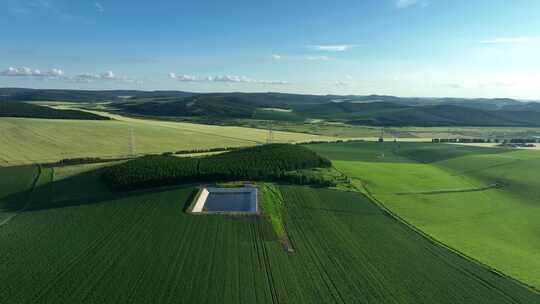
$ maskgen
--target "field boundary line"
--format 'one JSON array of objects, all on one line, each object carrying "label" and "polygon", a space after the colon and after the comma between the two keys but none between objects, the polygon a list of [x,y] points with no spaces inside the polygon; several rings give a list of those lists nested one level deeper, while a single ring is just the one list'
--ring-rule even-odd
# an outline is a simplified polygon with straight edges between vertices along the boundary
[{"label": "field boundary line", "polygon": [[396,195],[431,195],[442,194],[457,193],[476,192],[480,192],[492,189],[500,189],[504,186],[499,183],[494,183],[483,187],[471,188],[456,189],[434,190],[429,191],[407,192],[403,192],[393,193]]}]

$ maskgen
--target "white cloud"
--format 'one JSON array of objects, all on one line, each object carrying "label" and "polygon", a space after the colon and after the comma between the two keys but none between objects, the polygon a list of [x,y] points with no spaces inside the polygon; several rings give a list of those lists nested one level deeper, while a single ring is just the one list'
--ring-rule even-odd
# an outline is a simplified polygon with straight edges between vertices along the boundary
[{"label": "white cloud", "polygon": [[59,77],[64,77],[64,72],[60,69],[53,68],[48,70],[49,71],[43,72],[38,69],[34,69],[26,67],[14,68],[16,67],[9,67],[8,69],[1,72],[0,73],[1,76],[22,77],[52,77],[50,78]]},{"label": "white cloud", "polygon": [[18,68],[10,67],[8,69],[2,72],[2,75],[5,76],[33,76],[36,74],[40,73],[40,71],[38,70],[33,70],[29,68],[25,67]]},{"label": "white cloud", "polygon": [[105,10],[102,4],[98,2],[95,2],[94,4],[96,9],[99,13],[103,13]]},{"label": "white cloud", "polygon": [[99,75],[86,73],[84,74],[80,74],[75,76],[74,78],[77,80],[98,80],[100,78]]},{"label": "white cloud", "polygon": [[48,71],[48,74],[51,76],[58,77],[62,77],[64,76],[64,72],[62,70],[53,68]]},{"label": "white cloud", "polygon": [[540,37],[498,37],[500,38],[489,39],[480,41],[481,44],[523,44],[536,43],[540,43]]},{"label": "white cloud", "polygon": [[111,70],[100,74],[84,73],[73,76],[65,74],[63,70],[58,68],[53,68],[46,71],[42,71],[38,69],[34,69],[26,67],[14,68],[16,67],[10,67],[7,69],[0,72],[0,76],[13,77],[21,77],[34,78],[63,80],[66,81],[82,82],[84,83],[96,81],[116,81],[141,84],[143,81],[130,78],[124,76],[120,77],[115,74]]},{"label": "white cloud", "polygon": [[282,56],[278,54],[273,54],[271,57],[273,58],[271,59],[278,60],[282,59]]},{"label": "white cloud", "polygon": [[115,75],[112,71],[108,71],[100,74],[93,74],[89,73],[79,74],[72,78],[75,79],[73,80],[80,81],[89,82],[97,80],[106,80],[110,81],[115,80],[126,81],[130,82],[135,81],[126,77],[119,77]]},{"label": "white cloud", "polygon": [[210,76],[205,79],[211,82],[219,82],[238,83],[250,83],[257,82],[245,76],[223,75],[225,76]]},{"label": "white cloud", "polygon": [[173,79],[175,79],[179,81],[186,82],[195,82],[200,81],[197,77],[188,75],[177,75],[174,73],[169,73],[169,77]]},{"label": "white cloud", "polygon": [[116,78],[115,74],[111,71],[108,71],[104,73],[99,76],[103,79],[116,79]]},{"label": "white cloud", "polygon": [[208,82],[233,83],[244,83],[259,84],[280,85],[284,85],[289,83],[285,81],[279,81],[259,80],[253,79],[246,76],[229,75],[213,76],[200,77],[191,75],[178,75],[174,73],[169,73],[169,77],[176,80],[183,82]]},{"label": "white cloud", "polygon": [[351,86],[351,83],[350,82],[342,81],[337,81],[333,84],[337,87],[347,87]]},{"label": "white cloud", "polygon": [[314,45],[310,46],[310,48],[321,51],[325,51],[340,52],[347,51],[353,48],[357,47],[357,45],[349,44],[339,44],[335,45]]},{"label": "white cloud", "polygon": [[290,84],[289,82],[285,81],[269,81],[264,80],[260,81],[255,82],[261,84],[276,85],[286,85]]}]

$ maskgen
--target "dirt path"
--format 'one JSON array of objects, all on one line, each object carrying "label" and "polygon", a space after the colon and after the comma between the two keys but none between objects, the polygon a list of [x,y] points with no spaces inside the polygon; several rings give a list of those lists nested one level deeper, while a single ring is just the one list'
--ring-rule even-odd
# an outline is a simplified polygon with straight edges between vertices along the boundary
[{"label": "dirt path", "polygon": [[477,192],[484,191],[492,189],[500,189],[504,186],[503,185],[498,183],[494,183],[483,187],[470,188],[456,189],[447,189],[433,190],[427,191],[409,192],[405,192],[393,193],[396,195],[428,195],[443,194],[454,193],[473,192]]}]

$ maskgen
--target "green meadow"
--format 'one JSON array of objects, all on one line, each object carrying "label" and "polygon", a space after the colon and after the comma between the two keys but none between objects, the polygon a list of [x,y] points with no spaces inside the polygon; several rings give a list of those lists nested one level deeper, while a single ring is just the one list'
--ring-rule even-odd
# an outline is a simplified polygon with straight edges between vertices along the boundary
[{"label": "green meadow", "polygon": [[309,146],[314,150],[332,159],[335,167],[350,177],[376,200],[408,222],[443,243],[501,272],[540,289],[540,206],[540,181],[537,176],[540,171],[540,153],[536,151],[509,150],[438,144],[398,143],[388,142],[383,144],[371,143],[324,144]]},{"label": "green meadow", "polygon": [[[133,144],[135,152],[139,154],[171,152],[187,150],[251,146],[267,142],[268,130],[240,127],[216,126],[189,123],[169,122],[130,118],[114,115],[110,121],[71,120],[37,119],[19,118],[0,118],[0,166],[12,166],[22,164],[53,162],[66,158],[89,157],[116,158],[131,154],[131,132],[133,131]],[[287,143],[324,140],[331,140],[331,137],[297,133],[275,131],[273,137],[275,142],[282,142]]]}]

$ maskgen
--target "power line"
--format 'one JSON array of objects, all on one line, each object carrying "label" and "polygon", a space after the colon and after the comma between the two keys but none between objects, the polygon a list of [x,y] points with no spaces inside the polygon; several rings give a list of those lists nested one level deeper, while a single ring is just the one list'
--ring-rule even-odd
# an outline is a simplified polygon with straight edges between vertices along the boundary
[{"label": "power line", "polygon": [[129,154],[131,157],[135,157],[136,155],[135,137],[135,133],[133,128],[131,126],[130,131],[130,135],[128,147],[129,151]]},{"label": "power line", "polygon": [[270,122],[270,124],[268,130],[267,144],[272,144],[274,140],[273,127],[273,122]]},{"label": "power line", "polygon": [[380,148],[380,150],[381,148],[379,157],[382,158],[386,157],[385,156],[384,149],[384,127],[382,127],[379,139]]}]

